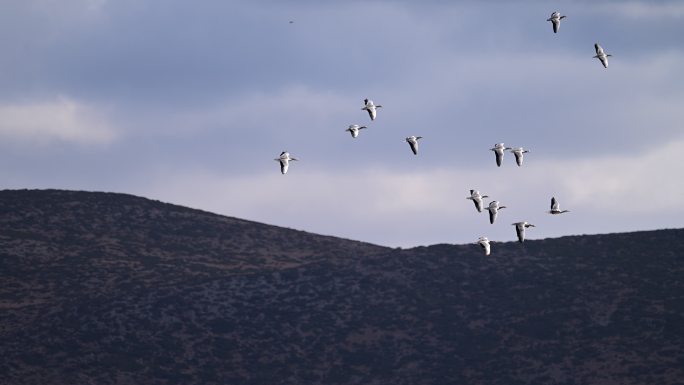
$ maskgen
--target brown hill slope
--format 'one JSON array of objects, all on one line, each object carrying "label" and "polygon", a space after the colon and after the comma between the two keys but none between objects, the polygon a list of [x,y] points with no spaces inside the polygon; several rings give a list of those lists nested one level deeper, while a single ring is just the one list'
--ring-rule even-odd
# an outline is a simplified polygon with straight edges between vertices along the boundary
[{"label": "brown hill slope", "polygon": [[563,238],[497,245],[494,257],[483,258],[477,246],[438,245],[407,250],[398,250],[255,223],[120,194],[55,191],[4,191],[0,193],[0,364],[0,384],[532,384],[682,384],[684,379],[684,229]]}]

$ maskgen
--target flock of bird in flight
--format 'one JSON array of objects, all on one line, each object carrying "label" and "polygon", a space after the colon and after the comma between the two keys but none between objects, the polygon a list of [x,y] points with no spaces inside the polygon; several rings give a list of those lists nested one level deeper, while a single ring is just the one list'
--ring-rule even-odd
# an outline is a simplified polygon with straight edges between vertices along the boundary
[{"label": "flock of bird in flight", "polygon": [[[522,166],[524,155],[530,151],[521,147],[513,148],[504,146],[504,143],[497,143],[490,150],[494,152],[497,166],[500,167],[504,157],[505,151],[509,151],[513,153],[518,167]],[[483,195],[477,190],[470,190],[470,196],[465,199],[473,201],[476,209],[479,213],[483,211],[483,198],[488,198],[488,195]],[[286,174],[288,170],[290,161],[297,161],[298,159],[291,157],[288,151],[284,151],[274,160],[279,161],[282,174]],[[526,229],[536,226],[526,221],[522,221],[511,224],[516,227],[517,238],[520,243],[524,242]],[[364,105],[361,109],[367,111],[372,122],[377,118],[377,109],[382,107],[382,105],[376,105],[371,99],[364,99]],[[496,200],[491,201],[486,209],[489,213],[490,224],[494,224],[499,210],[507,207],[502,205]],[[596,55],[592,58],[596,58],[600,61],[604,68],[608,68],[608,57],[613,56],[610,54],[606,54],[600,44],[596,43],[594,45]],[[554,33],[558,33],[560,22],[566,17],[555,10],[547,20],[551,22]],[[418,140],[423,138],[420,136],[411,136],[404,138],[415,156],[418,152]],[[558,202],[555,197],[551,197],[551,208],[548,213],[554,215],[562,214],[570,211],[568,210],[561,210]],[[491,254],[491,245],[489,239],[483,236],[475,243],[481,246],[486,256]],[[352,124],[345,131],[349,132],[353,138],[357,138],[361,130],[369,127],[364,125]]]}]

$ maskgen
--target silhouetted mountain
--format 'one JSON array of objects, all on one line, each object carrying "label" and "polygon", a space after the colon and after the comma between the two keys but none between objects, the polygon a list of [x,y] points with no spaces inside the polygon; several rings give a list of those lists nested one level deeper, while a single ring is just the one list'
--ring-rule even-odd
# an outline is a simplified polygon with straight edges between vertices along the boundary
[{"label": "silhouetted mountain", "polygon": [[439,245],[402,250],[260,224],[121,194],[59,191],[0,191],[0,384],[578,384],[684,384],[684,229],[569,237],[517,243],[493,243],[493,255],[485,258],[477,245]]}]

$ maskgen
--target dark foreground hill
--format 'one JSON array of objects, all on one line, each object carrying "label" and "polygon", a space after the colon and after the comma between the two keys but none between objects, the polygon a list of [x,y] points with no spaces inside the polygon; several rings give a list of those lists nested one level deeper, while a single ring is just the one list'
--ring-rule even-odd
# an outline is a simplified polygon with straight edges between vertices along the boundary
[{"label": "dark foreground hill", "polygon": [[437,245],[406,250],[392,249],[230,218],[126,195],[59,191],[4,191],[0,193],[0,384],[508,384],[684,384],[684,230],[665,230],[622,234],[568,237],[529,242],[496,244],[493,256],[485,259],[476,246]]}]

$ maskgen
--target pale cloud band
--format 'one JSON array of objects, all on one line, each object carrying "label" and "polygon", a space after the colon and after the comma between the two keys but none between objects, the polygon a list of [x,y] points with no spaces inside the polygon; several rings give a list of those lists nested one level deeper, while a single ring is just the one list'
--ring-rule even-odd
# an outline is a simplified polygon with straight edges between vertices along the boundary
[{"label": "pale cloud band", "polygon": [[[499,170],[493,164],[477,169],[437,169],[419,173],[380,169],[332,174],[300,162],[285,176],[279,174],[275,162],[269,170],[255,175],[236,177],[191,170],[177,172],[171,178],[155,179],[136,188],[139,194],[231,216],[236,216],[314,232],[320,232],[392,246],[414,246],[425,242],[466,243],[484,234],[497,241],[514,240],[514,233],[508,225],[515,220],[526,220],[539,225],[529,238],[541,238],[559,235],[552,230],[556,219],[547,214],[552,194],[557,196],[565,208],[573,212],[563,217],[563,230],[571,234],[583,234],[601,228],[620,216],[631,219],[627,222],[609,225],[610,231],[628,231],[640,229],[644,222],[660,222],[664,226],[676,226],[684,211],[680,203],[681,179],[672,176],[678,173],[680,153],[684,140],[679,140],[646,153],[633,156],[601,156],[580,160],[555,161],[542,154],[529,154],[526,164],[518,169],[511,160],[503,166],[509,170]],[[476,213],[472,204],[465,199],[470,188],[477,188],[506,204],[510,208],[500,215],[500,223],[490,226],[484,215]],[[491,175],[502,175],[493,180]]]},{"label": "pale cloud band", "polygon": [[106,120],[102,113],[95,108],[68,98],[59,98],[54,101],[35,103],[0,105],[0,136],[6,140],[43,145],[54,141],[81,144],[104,144],[111,143],[116,137],[116,133]]}]

